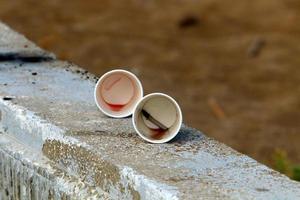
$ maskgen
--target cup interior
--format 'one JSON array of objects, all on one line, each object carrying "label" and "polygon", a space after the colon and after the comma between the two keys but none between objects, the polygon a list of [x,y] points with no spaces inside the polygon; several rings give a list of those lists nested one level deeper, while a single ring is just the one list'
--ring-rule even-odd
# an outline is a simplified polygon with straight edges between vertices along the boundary
[{"label": "cup interior", "polygon": [[156,143],[162,143],[166,142],[170,140],[177,135],[182,123],[182,116],[180,108],[176,101],[172,98],[167,95],[159,93],[155,93],[146,96],[139,102],[134,112],[133,116],[133,120],[134,126],[139,135],[144,139],[149,142]]},{"label": "cup interior", "polygon": [[138,101],[142,98],[143,94],[143,90],[140,82],[136,76],[130,72],[123,70],[114,70],[109,72],[108,72],[101,77],[97,83],[95,89],[95,100],[98,107],[103,113],[109,116],[119,118],[128,116],[132,114],[135,107]]}]

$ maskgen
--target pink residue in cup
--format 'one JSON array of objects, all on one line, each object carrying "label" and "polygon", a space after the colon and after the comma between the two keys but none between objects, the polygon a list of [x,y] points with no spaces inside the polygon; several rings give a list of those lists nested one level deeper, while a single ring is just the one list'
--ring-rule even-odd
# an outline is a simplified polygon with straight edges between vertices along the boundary
[{"label": "pink residue in cup", "polygon": [[131,79],[124,74],[120,73],[115,73],[117,74],[113,74],[105,79],[103,82],[101,89],[101,95],[104,101],[107,105],[112,111],[119,111],[123,109],[130,101],[133,98],[134,94],[134,86]]}]

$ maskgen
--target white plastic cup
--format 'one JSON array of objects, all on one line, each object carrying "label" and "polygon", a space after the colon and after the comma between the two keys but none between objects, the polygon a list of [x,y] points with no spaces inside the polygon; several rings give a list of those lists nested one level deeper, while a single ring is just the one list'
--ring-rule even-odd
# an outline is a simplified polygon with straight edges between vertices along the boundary
[{"label": "white plastic cup", "polygon": [[178,133],[181,127],[182,121],[182,113],[180,108],[177,102],[171,97],[165,94],[161,93],[154,93],[147,95],[139,101],[134,110],[133,117],[132,117],[134,128],[141,138],[151,143],[165,143],[169,141],[175,137]]},{"label": "white plastic cup", "polygon": [[94,94],[95,101],[97,106],[101,111],[103,113],[108,116],[115,118],[121,118],[130,116],[133,112],[136,105],[143,97],[143,90],[142,85],[138,78],[132,73],[125,70],[117,69],[108,72],[101,76],[97,83],[95,87]]}]

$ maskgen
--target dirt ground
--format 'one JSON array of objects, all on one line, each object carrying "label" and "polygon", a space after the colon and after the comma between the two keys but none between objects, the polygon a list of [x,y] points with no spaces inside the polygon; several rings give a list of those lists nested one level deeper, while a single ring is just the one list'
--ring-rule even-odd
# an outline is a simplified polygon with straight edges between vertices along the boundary
[{"label": "dirt ground", "polygon": [[164,92],[175,97],[182,106],[185,123],[201,130],[207,134],[264,163],[271,165],[271,156],[276,148],[284,149],[293,162],[300,163],[300,25],[300,0],[254,0],[250,1],[186,0],[125,0],[121,1],[113,0],[91,1],[73,0],[46,0],[42,1],[30,0],[0,0],[0,19],[43,47],[56,53],[60,58],[69,60],[99,75],[110,69],[119,68],[129,69],[136,73],[141,79],[146,93],[155,92]]}]

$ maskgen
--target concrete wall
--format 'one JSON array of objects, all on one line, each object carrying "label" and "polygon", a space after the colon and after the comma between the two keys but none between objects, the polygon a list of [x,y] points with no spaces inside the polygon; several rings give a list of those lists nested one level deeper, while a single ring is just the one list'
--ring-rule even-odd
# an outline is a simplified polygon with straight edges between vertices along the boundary
[{"label": "concrete wall", "polygon": [[0,199],[183,199],[300,199],[300,184],[244,155],[239,153],[227,146],[207,137],[203,133],[183,125],[179,134],[172,142],[165,144],[151,144],[147,143],[137,136],[132,126],[130,118],[122,119],[114,119],[106,117],[99,112],[93,100],[93,89],[97,77],[70,63],[57,60],[54,55],[39,48],[22,36],[0,23]]}]

